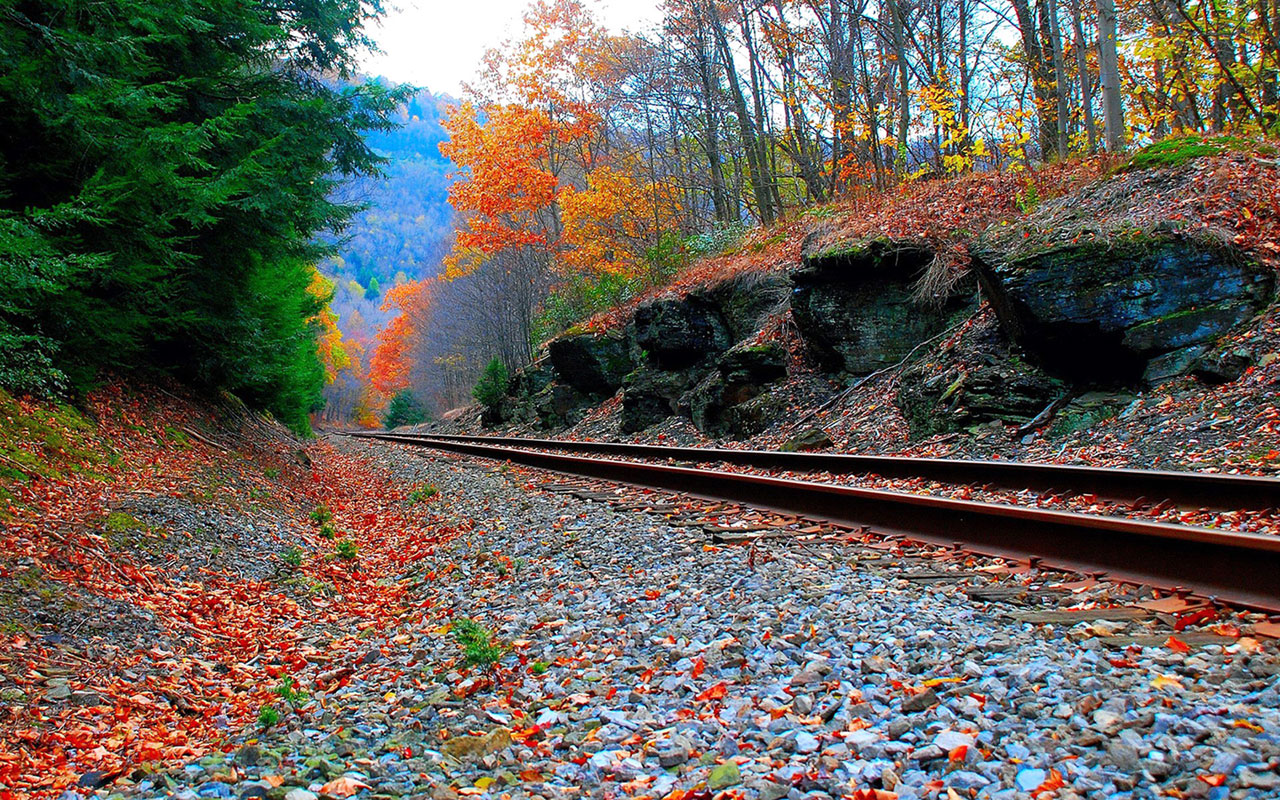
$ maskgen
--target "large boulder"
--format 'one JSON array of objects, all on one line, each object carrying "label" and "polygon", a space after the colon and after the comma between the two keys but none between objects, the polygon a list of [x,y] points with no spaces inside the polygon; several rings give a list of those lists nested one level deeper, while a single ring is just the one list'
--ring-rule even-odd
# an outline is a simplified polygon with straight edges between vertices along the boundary
[{"label": "large boulder", "polygon": [[632,369],[628,345],[623,337],[606,334],[577,333],[565,335],[551,341],[548,346],[549,357],[560,380],[583,394],[599,398],[611,396],[620,388],[625,377]]},{"label": "large boulder", "polygon": [[732,343],[730,330],[717,306],[704,297],[690,296],[679,299],[662,299],[647,303],[637,308],[634,319],[634,339],[649,364],[661,370],[680,370],[710,359],[726,350]]},{"label": "large boulder", "polygon": [[652,370],[640,370],[628,377],[623,393],[620,420],[621,433],[633,433],[641,431],[670,417],[677,413],[680,398],[696,378],[696,373],[689,371],[668,372]]},{"label": "large boulder", "polygon": [[907,421],[913,438],[966,430],[995,421],[1016,424],[1028,423],[1050,404],[1068,392],[1067,386],[1024,358],[1019,348],[1008,341],[992,317],[988,315],[963,334],[952,348],[924,358],[908,367],[899,378],[895,402]]},{"label": "large boulder", "polygon": [[749,338],[759,331],[769,315],[778,312],[785,304],[793,287],[790,276],[784,273],[768,272],[741,274],[707,288],[695,290],[692,294],[716,306],[728,328],[733,341],[739,341]]},{"label": "large boulder", "polygon": [[786,377],[787,352],[777,344],[738,347],[726,353],[718,360],[716,371],[694,387],[682,401],[682,405],[697,428],[711,435],[744,438],[755,434],[767,426],[769,415],[775,410],[773,402],[751,402],[765,392],[767,385]]},{"label": "large boulder", "polygon": [[1118,232],[1084,241],[1067,240],[1032,246],[1008,238],[985,244],[976,252],[979,277],[1004,328],[1050,371],[1073,380],[1092,383],[1156,382],[1191,371],[1220,335],[1256,315],[1274,299],[1275,271],[1243,257],[1234,247],[1170,233],[1141,236]]},{"label": "large boulder", "polygon": [[820,249],[806,247],[802,268],[793,274],[792,314],[799,331],[828,370],[864,375],[900,362],[914,347],[945,330],[957,310],[966,304],[957,297],[924,304],[916,295],[916,285],[935,258],[932,249],[917,242],[878,239]]},{"label": "large boulder", "polygon": [[559,381],[554,381],[533,397],[531,403],[536,419],[541,427],[548,430],[569,426],[580,420],[585,414],[585,410],[592,404],[592,400],[572,387]]}]

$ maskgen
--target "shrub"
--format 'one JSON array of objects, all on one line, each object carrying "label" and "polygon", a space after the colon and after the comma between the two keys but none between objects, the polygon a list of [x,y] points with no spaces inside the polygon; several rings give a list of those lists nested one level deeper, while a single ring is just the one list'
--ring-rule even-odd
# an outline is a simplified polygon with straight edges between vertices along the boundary
[{"label": "shrub", "polygon": [[464,656],[468,664],[490,668],[499,661],[506,651],[505,647],[495,643],[493,633],[469,618],[462,618],[453,622],[453,632],[455,639],[463,649]]},{"label": "shrub", "polygon": [[508,371],[504,363],[499,358],[493,358],[485,368],[479,380],[473,389],[473,397],[488,409],[492,410],[497,408],[506,394],[509,381]]},{"label": "shrub", "polygon": [[383,419],[383,427],[388,430],[405,425],[413,425],[422,423],[428,420],[429,416],[424,408],[411,391],[406,389],[399,392],[389,402],[386,414]]},{"label": "shrub", "polygon": [[279,722],[280,716],[278,710],[271,706],[263,706],[260,710],[258,717],[258,722],[261,728],[270,728]]},{"label": "shrub", "polygon": [[287,565],[295,568],[300,566],[302,562],[302,551],[297,547],[291,547],[283,552],[281,557],[283,562]]},{"label": "shrub", "polygon": [[309,515],[312,521],[319,525],[323,525],[329,522],[333,518],[333,514],[326,504],[321,503]]},{"label": "shrub", "polygon": [[437,495],[440,492],[436,486],[429,484],[424,484],[412,490],[409,496],[410,502],[415,504],[424,502]]},{"label": "shrub", "polygon": [[345,560],[352,560],[356,558],[358,554],[357,546],[349,539],[343,539],[338,541],[335,548],[335,553],[338,558]]}]

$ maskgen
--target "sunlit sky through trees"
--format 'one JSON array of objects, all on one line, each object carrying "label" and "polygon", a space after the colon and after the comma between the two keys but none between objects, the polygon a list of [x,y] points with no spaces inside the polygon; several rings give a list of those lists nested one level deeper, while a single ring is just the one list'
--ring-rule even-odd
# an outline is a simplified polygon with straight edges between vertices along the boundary
[{"label": "sunlit sky through trees", "polygon": [[[420,86],[438,93],[459,94],[464,83],[474,79],[484,53],[518,31],[521,16],[530,0],[399,0],[388,4],[390,9],[374,34],[383,52],[367,56],[364,61],[366,73]],[[642,29],[660,18],[659,3],[642,0],[600,0],[587,3],[599,20],[614,31]]]}]

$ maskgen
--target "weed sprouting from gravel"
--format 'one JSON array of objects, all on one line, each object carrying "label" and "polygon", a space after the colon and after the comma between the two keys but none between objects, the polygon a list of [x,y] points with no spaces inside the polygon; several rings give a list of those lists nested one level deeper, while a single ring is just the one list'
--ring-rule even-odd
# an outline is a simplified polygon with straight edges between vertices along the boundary
[{"label": "weed sprouting from gravel", "polygon": [[281,554],[282,561],[287,565],[294,568],[301,566],[302,560],[302,551],[297,547],[291,547]]},{"label": "weed sprouting from gravel", "polygon": [[280,697],[295,710],[305,705],[309,698],[308,694],[300,689],[295,679],[291,675],[286,675],[281,678],[280,683],[273,689],[274,693]]},{"label": "weed sprouting from gravel", "polygon": [[258,724],[264,729],[272,727],[278,723],[280,718],[279,711],[271,706],[263,706],[260,710],[258,717]]},{"label": "weed sprouting from gravel", "polygon": [[453,635],[462,648],[466,662],[471,665],[491,669],[509,649],[504,645],[495,642],[493,633],[473,620],[466,618],[460,618],[453,623]]},{"label": "weed sprouting from gravel", "polygon": [[339,559],[346,560],[354,560],[358,555],[358,549],[355,543],[350,540],[345,538],[336,542],[335,554]]},{"label": "weed sprouting from gravel", "polygon": [[429,484],[424,484],[414,489],[409,495],[409,501],[414,504],[418,504],[429,500],[439,494],[439,490],[435,485]]},{"label": "weed sprouting from gravel", "polygon": [[330,522],[333,518],[332,512],[325,503],[321,503],[309,515],[311,520],[318,525],[322,526]]}]

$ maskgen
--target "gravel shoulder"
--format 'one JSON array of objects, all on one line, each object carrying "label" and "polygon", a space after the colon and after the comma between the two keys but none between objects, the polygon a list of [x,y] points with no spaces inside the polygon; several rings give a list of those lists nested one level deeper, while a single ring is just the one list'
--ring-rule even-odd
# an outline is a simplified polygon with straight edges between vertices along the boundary
[{"label": "gravel shoulder", "polygon": [[[1050,587],[1064,577],[983,570],[983,563],[918,563],[906,555],[839,540],[758,541],[749,546],[714,545],[702,533],[661,517],[543,490],[548,474],[373,442],[334,438],[312,448],[316,485],[360,553],[350,570],[350,589],[334,577],[337,606],[376,585],[383,594],[300,634],[319,655],[289,673],[306,696],[277,704],[278,722],[231,724],[219,749],[180,769],[132,776],[99,794],[195,797],[406,797],[897,798],[1156,797],[1269,798],[1280,792],[1280,661],[1274,641],[1248,637],[1246,620],[1227,618],[1174,634],[1159,615],[1126,615],[1107,608],[1119,599],[1095,588],[1075,595]],[[468,664],[458,636],[461,618],[479,623],[503,651],[492,669]],[[439,489],[426,503],[409,498],[409,486]],[[1065,612],[1063,606],[1101,604],[1097,612]],[[1049,597],[1048,610],[1018,604]]]}]

